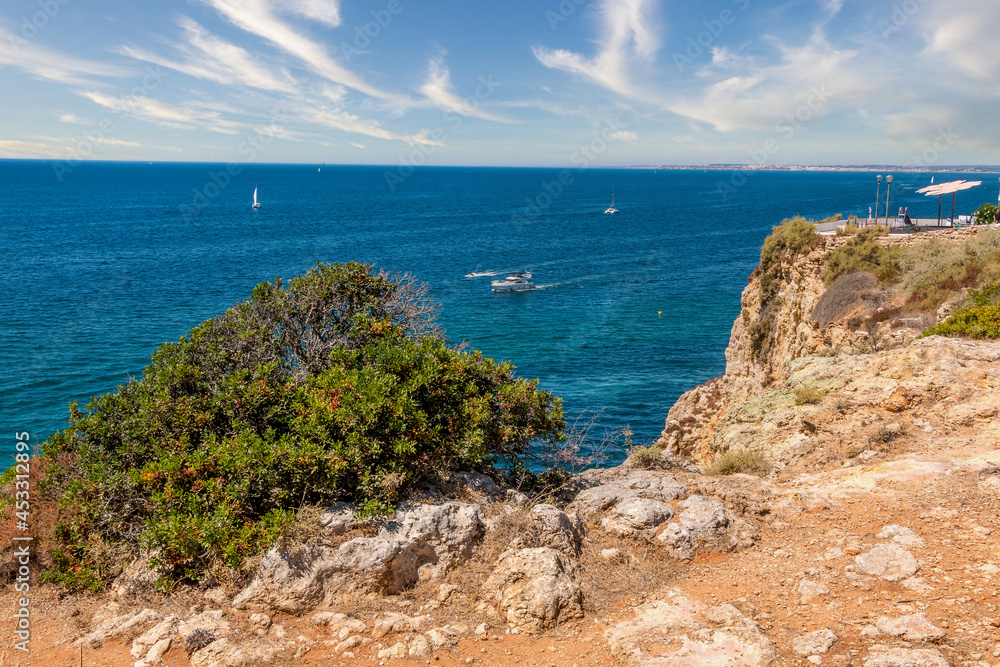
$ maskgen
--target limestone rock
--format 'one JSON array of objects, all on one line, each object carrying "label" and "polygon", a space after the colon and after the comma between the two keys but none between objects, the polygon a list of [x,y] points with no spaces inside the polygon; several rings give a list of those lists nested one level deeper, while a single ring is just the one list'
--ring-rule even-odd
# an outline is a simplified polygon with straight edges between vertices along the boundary
[{"label": "limestone rock", "polygon": [[492,497],[497,497],[501,495],[501,491],[493,479],[486,475],[479,473],[468,471],[459,471],[451,474],[451,480],[460,484],[475,492],[483,494]]},{"label": "limestone rock", "polygon": [[[634,617],[608,629],[605,634],[612,652],[628,667],[676,666],[723,667],[738,665],[745,667],[766,667],[775,661],[776,653],[773,645],[756,626],[731,605],[706,606],[677,591],[671,591],[666,600],[659,600],[636,607]],[[723,627],[706,626],[705,622],[729,623]]]},{"label": "limestone rock", "polygon": [[177,633],[182,639],[186,639],[191,633],[198,629],[204,630],[212,634],[217,639],[229,634],[231,629],[230,623],[225,620],[223,611],[219,610],[209,610],[201,613],[190,618],[179,621],[177,627]]},{"label": "limestone rock", "polygon": [[880,617],[875,624],[881,632],[893,636],[901,636],[905,639],[915,641],[931,641],[943,638],[946,634],[944,630],[934,625],[921,613],[891,619],[887,617]]},{"label": "limestone rock", "polygon": [[571,506],[573,510],[578,512],[586,518],[598,513],[608,510],[624,500],[632,498],[642,498],[658,500],[664,502],[686,497],[689,493],[688,488],[679,483],[673,475],[627,468],[604,472],[605,478],[600,484],[582,491],[575,498]]},{"label": "limestone rock", "polygon": [[948,663],[940,652],[934,649],[910,649],[898,648],[885,645],[875,645],[870,648],[868,656],[863,660],[863,667],[950,667]]},{"label": "limestone rock", "polygon": [[170,637],[166,637],[155,643],[149,650],[145,657],[145,661],[150,664],[156,664],[160,662],[171,646],[172,640]]},{"label": "limestone rock", "polygon": [[150,649],[159,642],[170,637],[177,624],[177,618],[174,616],[169,616],[148,630],[133,641],[130,653],[132,657],[137,659],[147,654]]},{"label": "limestone rock", "polygon": [[158,578],[158,574],[150,568],[150,560],[148,556],[144,556],[135,560],[124,569],[111,585],[111,590],[117,598],[136,599],[143,594],[154,590],[154,586]]},{"label": "limestone rock", "polygon": [[583,617],[583,595],[580,588],[570,577],[570,566],[565,555],[552,548],[533,548],[505,552],[499,559],[495,570],[483,585],[483,594],[494,601],[512,629],[536,632],[555,626],[566,620]]},{"label": "limestone rock", "polygon": [[331,505],[325,513],[320,517],[320,524],[334,535],[339,535],[344,533],[354,525],[356,514],[354,506],[349,503],[339,502]]},{"label": "limestone rock", "polygon": [[484,532],[482,512],[478,505],[450,502],[440,505],[416,505],[407,507],[384,525],[375,537],[354,539],[334,549],[323,546],[302,546],[284,550],[278,544],[266,553],[251,583],[233,600],[236,608],[267,607],[295,613],[330,604],[337,595],[354,591],[367,591],[393,595],[424,578],[436,578],[457,561],[469,557],[474,544]]},{"label": "limestone rock", "polygon": [[792,641],[792,645],[793,651],[799,655],[806,656],[823,654],[827,653],[837,640],[837,637],[831,630],[824,628],[799,637]]},{"label": "limestone rock", "polygon": [[606,517],[601,522],[601,526],[610,534],[620,537],[636,537],[644,533],[650,534],[661,524],[674,516],[673,508],[668,504],[660,500],[637,497],[632,497],[620,501],[613,506]]},{"label": "limestone rock", "polygon": [[905,546],[920,547],[925,547],[925,541],[909,528],[896,525],[887,525],[875,536],[880,539],[890,539],[894,542]]},{"label": "limestone rock", "polygon": [[920,568],[918,561],[909,551],[895,544],[887,545],[882,544],[875,547],[868,552],[856,556],[855,562],[858,573],[873,575],[889,581],[898,581],[914,575]]},{"label": "limestone rock", "polygon": [[533,507],[530,512],[530,516],[538,534],[536,538],[541,546],[558,550],[568,555],[574,556],[579,554],[584,530],[582,521],[578,515],[569,516],[551,504],[540,504]]},{"label": "limestone rock", "polygon": [[678,504],[682,511],[676,516],[676,520],[665,525],[656,536],[656,540],[666,547],[671,556],[679,560],[688,560],[693,558],[698,548],[702,547],[721,552],[727,552],[753,544],[756,537],[755,533],[745,521],[734,519],[727,511],[722,503],[717,500],[698,495],[693,495]]},{"label": "limestone rock", "polygon": [[241,648],[231,645],[225,637],[217,640],[192,654],[190,660],[191,667],[243,667],[249,664],[248,656]]},{"label": "limestone rock", "polygon": [[825,583],[804,579],[800,583],[797,589],[800,596],[800,600],[803,604],[807,604],[811,602],[816,598],[830,594],[830,589]]}]

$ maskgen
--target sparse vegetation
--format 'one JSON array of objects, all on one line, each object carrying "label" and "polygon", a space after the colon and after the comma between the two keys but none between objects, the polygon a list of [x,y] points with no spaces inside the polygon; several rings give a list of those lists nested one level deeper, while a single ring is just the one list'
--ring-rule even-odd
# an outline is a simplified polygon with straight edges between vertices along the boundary
[{"label": "sparse vegetation", "polygon": [[833,250],[827,255],[824,273],[824,283],[829,285],[842,275],[858,272],[865,272],[873,274],[882,282],[890,281],[900,273],[899,261],[900,251],[895,248],[887,248],[877,241],[876,237],[885,233],[884,229],[877,227],[863,228],[845,244]]},{"label": "sparse vegetation", "polygon": [[836,236],[852,236],[858,233],[859,227],[857,223],[850,223],[842,227],[838,227],[836,231]]},{"label": "sparse vegetation", "polygon": [[934,313],[945,301],[957,299],[962,290],[979,288],[1000,281],[1000,230],[985,230],[959,244],[933,240],[907,248],[901,259],[902,274],[898,288],[907,298],[906,307],[912,311]]},{"label": "sparse vegetation", "polygon": [[973,290],[969,292],[961,309],[943,322],[924,331],[923,336],[939,335],[980,339],[993,339],[1000,338],[1000,280],[979,290]]},{"label": "sparse vegetation", "polygon": [[819,403],[828,393],[811,386],[801,386],[795,390],[794,397],[796,405],[813,404]]},{"label": "sparse vegetation", "polygon": [[739,473],[755,475],[762,477],[767,475],[771,466],[761,452],[744,448],[735,448],[724,452],[716,453],[711,464],[704,474],[715,476],[725,476]]},{"label": "sparse vegetation", "polygon": [[905,435],[907,431],[906,424],[902,423],[884,426],[877,429],[869,438],[869,443],[875,445],[885,445]]}]

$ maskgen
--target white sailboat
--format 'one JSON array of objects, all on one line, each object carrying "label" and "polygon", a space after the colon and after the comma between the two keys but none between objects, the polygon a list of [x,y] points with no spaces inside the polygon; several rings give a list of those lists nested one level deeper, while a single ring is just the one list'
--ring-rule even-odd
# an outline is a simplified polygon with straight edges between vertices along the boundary
[{"label": "white sailboat", "polygon": [[614,214],[618,212],[618,209],[615,208],[614,193],[614,186],[612,189],[612,201],[610,206],[605,210],[604,214]]},{"label": "white sailboat", "polygon": [[256,209],[260,209],[261,205],[258,201],[257,196],[257,188],[255,185],[255,188],[253,196],[254,202],[253,200],[252,208]]}]

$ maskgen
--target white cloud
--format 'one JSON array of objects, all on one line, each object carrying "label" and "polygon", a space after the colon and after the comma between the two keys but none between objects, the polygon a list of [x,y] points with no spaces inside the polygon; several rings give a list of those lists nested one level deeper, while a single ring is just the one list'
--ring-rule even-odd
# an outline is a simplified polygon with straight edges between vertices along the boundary
[{"label": "white cloud", "polygon": [[453,92],[450,77],[450,71],[444,63],[442,55],[431,60],[428,70],[427,79],[419,90],[438,107],[461,115],[500,122],[510,122],[505,119],[488,113],[480,109],[480,101],[475,96],[465,100]]},{"label": "white cloud", "polygon": [[537,60],[547,67],[564,71],[581,76],[620,94],[632,96],[637,92],[630,73],[631,67],[638,63],[651,63],[660,45],[653,16],[655,7],[654,0],[602,0],[600,15],[602,23],[601,28],[603,34],[600,52],[592,59],[566,49],[551,49],[539,46],[533,47],[533,53]]},{"label": "white cloud", "polygon": [[24,70],[37,79],[72,85],[94,85],[91,77],[107,77],[122,78],[128,76],[128,71],[119,68],[74,57],[47,48],[33,41],[24,39],[20,36],[0,26],[0,67],[11,66]]},{"label": "white cloud", "polygon": [[385,140],[396,141],[403,141],[411,145],[422,144],[442,146],[440,142],[430,140],[423,132],[409,135],[393,132],[384,128],[377,121],[363,118],[340,109],[329,108],[310,102],[309,104],[288,110],[289,115],[298,120],[328,128],[355,134],[359,134]]},{"label": "white cloud", "polygon": [[334,0],[282,0],[279,4],[286,12],[313,20],[330,27],[338,27],[341,22],[339,3]]},{"label": "white cloud", "polygon": [[151,53],[143,49],[127,46],[120,47],[119,53],[136,59],[166,67],[193,77],[226,85],[250,87],[270,91],[290,92],[294,90],[295,83],[287,72],[276,74],[250,55],[246,50],[212,35],[190,18],[182,16],[178,21],[179,26],[183,29],[187,43],[172,46],[185,57],[183,61],[175,61]]},{"label": "white cloud", "polygon": [[[278,18],[267,0],[203,0],[220,12],[234,25],[247,32],[257,35],[287,53],[301,60],[316,74],[326,79],[375,98],[395,100],[399,98],[370,84],[335,61],[324,46],[299,33]],[[317,13],[312,3],[288,3],[296,8],[300,14],[307,12]]]},{"label": "white cloud", "polygon": [[71,113],[65,113],[59,115],[59,122],[73,124],[89,124],[89,121]]},{"label": "white cloud", "polygon": [[116,97],[93,91],[85,91],[80,94],[98,105],[125,116],[130,116],[149,122],[157,123],[167,127],[183,129],[197,127],[225,134],[234,134],[247,125],[223,119],[219,111],[199,109],[189,106],[182,107],[165,103],[142,96]]},{"label": "white cloud", "polygon": [[922,26],[926,42],[925,55],[937,61],[943,60],[961,73],[983,81],[1000,76],[1000,50],[995,47],[1000,29],[1000,5],[994,0],[970,0],[960,3],[938,0],[927,4],[916,16]]}]

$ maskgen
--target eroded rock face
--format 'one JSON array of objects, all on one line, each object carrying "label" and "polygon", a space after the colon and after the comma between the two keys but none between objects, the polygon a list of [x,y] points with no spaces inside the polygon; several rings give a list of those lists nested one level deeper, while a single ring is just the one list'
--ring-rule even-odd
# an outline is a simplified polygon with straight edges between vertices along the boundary
[{"label": "eroded rock face", "polygon": [[738,548],[752,545],[756,537],[756,533],[748,523],[731,515],[720,501],[699,495],[694,495],[679,503],[681,510],[674,521],[670,522],[657,533],[656,540],[664,546],[673,557],[679,560],[691,560],[699,548],[706,548],[713,551],[728,552]]},{"label": "eroded rock face", "polygon": [[575,556],[579,554],[584,533],[584,526],[581,518],[575,514],[571,516],[549,504],[540,504],[533,507],[530,512],[532,520],[539,533],[536,537],[544,547],[555,549],[569,556]]},{"label": "eroded rock face", "polygon": [[567,620],[583,617],[583,595],[580,587],[571,578],[572,565],[566,555],[554,549],[544,547],[504,552],[499,559],[496,567],[482,587],[483,595],[494,602],[511,629],[530,632],[539,632]]},{"label": "eroded rock face", "polygon": [[265,556],[252,581],[233,601],[237,608],[265,607],[295,613],[326,605],[337,595],[360,590],[388,594],[398,593],[422,578],[435,578],[457,562],[468,558],[474,545],[484,532],[483,515],[478,505],[452,502],[441,505],[421,505],[408,507],[399,512],[394,520],[387,522],[375,537],[354,539],[336,548],[321,546],[303,546],[290,549],[272,548]]}]

